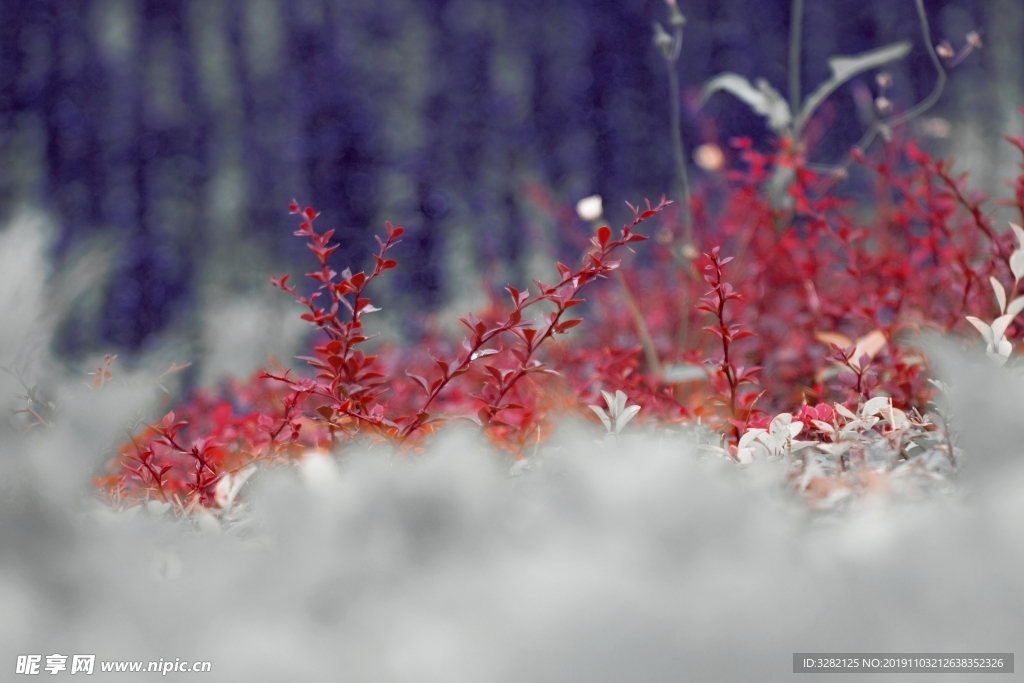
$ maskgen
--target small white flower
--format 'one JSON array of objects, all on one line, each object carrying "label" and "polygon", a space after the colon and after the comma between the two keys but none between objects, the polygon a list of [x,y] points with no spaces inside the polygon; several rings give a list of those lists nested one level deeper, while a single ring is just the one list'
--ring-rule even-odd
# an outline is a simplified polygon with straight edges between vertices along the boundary
[{"label": "small white flower", "polygon": [[581,219],[589,222],[599,220],[603,214],[603,203],[601,195],[593,195],[582,199],[577,202],[576,209],[577,213]]},{"label": "small white flower", "polygon": [[714,172],[719,171],[725,166],[725,157],[720,147],[713,143],[706,143],[697,147],[694,153],[694,162],[701,168],[707,171]]}]

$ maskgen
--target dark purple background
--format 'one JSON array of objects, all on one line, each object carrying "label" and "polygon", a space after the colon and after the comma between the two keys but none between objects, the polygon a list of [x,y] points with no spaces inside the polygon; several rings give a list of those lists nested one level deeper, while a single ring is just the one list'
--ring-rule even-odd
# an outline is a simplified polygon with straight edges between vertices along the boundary
[{"label": "dark purple background", "polygon": [[[0,0],[0,215],[6,220],[21,202],[52,210],[58,226],[54,256],[59,262],[97,233],[112,238],[116,256],[101,307],[92,313],[79,312],[63,327],[61,349],[72,356],[89,349],[139,351],[162,329],[187,324],[199,284],[209,273],[245,271],[246,253],[265,254],[271,264],[305,263],[308,256],[284,210],[293,196],[318,208],[342,242],[338,263],[363,263],[384,218],[410,230],[396,277],[409,302],[432,308],[445,300],[443,246],[455,226],[471,227],[479,255],[499,255],[515,272],[526,253],[522,190],[524,179],[540,181],[565,205],[596,192],[614,206],[673,191],[665,66],[651,43],[651,20],[667,21],[663,0],[351,0],[246,2],[242,0]],[[713,74],[728,70],[767,79],[785,94],[789,4],[786,0],[680,0],[687,24],[680,67],[685,99]],[[805,23],[804,93],[827,76],[827,55],[850,54],[909,37],[916,45],[910,57],[896,68],[892,98],[904,107],[927,95],[934,81],[911,0],[809,1]],[[768,138],[764,123],[727,95],[717,95],[703,112],[718,130],[703,126],[684,105],[683,136],[689,151],[713,134],[723,146],[733,135],[750,135],[764,146]],[[934,36],[962,44],[965,30],[988,29],[987,8],[1013,6],[997,0],[928,1]],[[833,131],[815,152],[820,161],[837,160],[861,134],[848,87],[832,97]],[[240,194],[233,230],[218,222],[216,168],[240,169]],[[974,116],[999,121],[978,88],[978,99],[948,97],[937,110],[957,120]],[[984,51],[957,70],[959,78],[983,78],[993,53]],[[26,148],[39,160],[37,175],[20,173]],[[271,61],[254,56],[278,35]],[[239,276],[231,286],[243,289],[253,283]],[[117,34],[118,15],[131,30]]]}]

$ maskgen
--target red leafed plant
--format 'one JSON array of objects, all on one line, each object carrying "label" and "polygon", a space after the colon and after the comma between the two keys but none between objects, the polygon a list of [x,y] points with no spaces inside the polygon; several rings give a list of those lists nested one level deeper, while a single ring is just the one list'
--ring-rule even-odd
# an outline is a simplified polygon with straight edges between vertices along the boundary
[{"label": "red leafed plant", "polygon": [[702,328],[720,338],[722,348],[722,359],[716,363],[716,373],[711,377],[717,393],[709,398],[728,409],[728,419],[733,425],[734,435],[737,441],[744,430],[756,397],[753,392],[739,393],[739,388],[745,384],[758,384],[754,376],[761,368],[756,366],[747,368],[735,362],[736,358],[730,356],[733,342],[753,336],[752,332],[727,322],[725,308],[728,301],[737,301],[742,298],[724,278],[723,267],[731,261],[733,257],[719,258],[719,246],[706,255],[710,262],[705,268],[709,273],[704,276],[712,288],[695,308],[714,315],[718,324]]},{"label": "red leafed plant", "polygon": [[[112,473],[98,481],[114,498],[151,497],[164,501],[191,499],[207,507],[217,502],[217,486],[252,463],[292,459],[310,447],[333,446],[354,439],[384,441],[402,449],[420,449],[424,437],[453,415],[431,412],[454,381],[479,366],[477,393],[463,393],[453,407],[481,426],[490,436],[517,454],[550,431],[545,414],[554,404],[536,400],[536,392],[515,392],[525,378],[553,372],[538,356],[542,344],[579,326],[583,319],[566,317],[566,311],[582,302],[580,291],[621,265],[610,257],[622,246],[648,239],[633,232],[638,224],[660,212],[670,203],[663,201],[642,211],[631,206],[633,218],[614,239],[610,227],[600,226],[579,269],[557,263],[558,280],[553,284],[538,282],[536,295],[508,285],[512,309],[500,322],[486,322],[471,314],[459,320],[470,330],[459,354],[451,361],[430,357],[436,369],[429,377],[405,372],[425,395],[412,401],[397,377],[378,370],[378,357],[365,354],[359,347],[368,340],[362,317],[377,310],[364,291],[375,278],[398,264],[387,256],[404,231],[386,223],[387,239],[377,238],[379,248],[371,273],[343,271],[340,275],[329,266],[328,258],[338,245],[329,245],[333,232],[318,233],[313,226],[318,213],[293,203],[288,209],[303,219],[295,235],[305,237],[320,266],[308,275],[319,287],[307,297],[288,283],[288,277],[272,278],[273,284],[294,297],[307,311],[300,317],[316,326],[325,339],[313,347],[315,355],[299,357],[316,373],[313,377],[293,377],[291,370],[262,371],[246,390],[236,386],[234,392],[254,394],[247,413],[237,418],[228,397],[198,396],[179,411],[180,420],[173,411],[125,444],[111,467]],[[523,313],[546,301],[552,309],[539,314],[539,323],[525,318]],[[468,401],[476,401],[479,407],[467,415]],[[210,413],[211,397],[222,399]]]},{"label": "red leafed plant", "polygon": [[[430,379],[416,374],[406,373],[423,391],[426,397],[412,413],[394,414],[385,402],[377,400],[383,391],[384,375],[369,369],[377,358],[363,354],[354,348],[365,340],[361,317],[376,310],[362,294],[371,280],[397,263],[385,257],[404,230],[387,223],[387,241],[378,240],[380,248],[372,274],[343,272],[338,282],[326,259],[334,248],[326,245],[332,233],[317,234],[312,225],[317,215],[310,207],[301,212],[304,219],[297,234],[308,238],[322,268],[308,276],[320,283],[320,290],[305,298],[283,280],[273,280],[310,311],[302,316],[328,334],[330,341],[316,347],[316,357],[301,357],[317,372],[316,379],[291,379],[288,374],[264,376],[288,384],[294,391],[319,403],[315,411],[329,427],[331,436],[340,435],[350,438],[360,435],[385,440],[396,446],[413,445],[430,425],[445,419],[428,411],[453,380],[467,373],[474,362],[501,353],[500,337],[511,339],[508,365],[482,363],[488,375],[479,393],[471,395],[482,403],[475,416],[480,424],[489,428],[503,410],[523,410],[523,406],[505,400],[511,389],[525,376],[549,371],[547,365],[535,357],[541,344],[576,327],[582,319],[562,319],[567,310],[583,301],[576,296],[587,285],[620,265],[609,257],[621,246],[647,238],[632,232],[639,223],[661,211],[668,202],[641,211],[633,208],[633,222],[623,226],[620,236],[613,240],[610,228],[601,226],[592,241],[594,250],[585,255],[582,267],[576,271],[561,263],[556,264],[560,279],[554,286],[537,281],[537,295],[508,286],[513,308],[503,322],[490,325],[471,315],[460,320],[470,330],[460,354],[450,361],[432,358],[438,372]],[[522,316],[525,310],[545,301],[551,303],[555,309],[541,315],[540,326]],[[330,310],[316,306],[316,300],[324,289],[331,298]],[[291,213],[300,213],[296,204],[291,205]],[[348,312],[343,321],[339,315],[342,311]]]},{"label": "red leafed plant", "polygon": [[[302,220],[297,231],[317,257],[316,290],[305,296],[284,277],[272,281],[304,306],[303,317],[319,330],[311,355],[303,357],[313,377],[276,367],[220,393],[202,393],[125,444],[101,484],[112,496],[217,502],[217,487],[253,463],[291,460],[310,448],[333,448],[351,441],[383,442],[416,453],[438,425],[456,418],[474,421],[497,444],[519,457],[548,437],[555,417],[568,411],[594,421],[587,407],[620,390],[640,409],[638,423],[665,425],[697,421],[720,433],[732,457],[749,456],[752,430],[768,431],[768,449],[799,422],[816,427],[869,410],[903,424],[924,414],[934,391],[916,341],[926,329],[972,338],[970,326],[999,317],[1000,340],[986,323],[993,349],[1020,339],[1024,327],[1011,320],[1024,308],[998,299],[1014,294],[1024,268],[1024,250],[1014,248],[1012,232],[999,233],[984,207],[986,198],[971,192],[949,162],[934,160],[913,142],[891,142],[877,157],[855,156],[863,175],[874,177],[874,200],[866,207],[836,193],[838,175],[808,169],[803,146],[783,139],[773,153],[756,152],[748,140],[735,140],[732,148],[740,168],[696,191],[692,204],[693,238],[708,260],[695,262],[676,250],[680,220],[665,201],[633,212],[617,237],[606,225],[597,228],[577,269],[557,263],[557,281],[528,290],[506,287],[512,306],[495,298],[486,311],[459,319],[469,332],[460,343],[437,336],[430,341],[435,354],[378,345],[375,355],[365,353],[364,316],[377,310],[366,292],[371,281],[397,265],[391,254],[404,231],[387,223],[371,272],[336,272],[329,266],[332,233],[315,231],[316,211],[289,207]],[[657,241],[623,265],[612,257],[621,247],[646,239],[632,231],[658,213]],[[580,290],[616,269],[622,274],[615,286],[598,290],[584,322],[568,315],[581,301]],[[551,205],[570,236],[580,229],[535,189],[539,207]],[[697,263],[703,264],[709,292],[697,276]],[[1013,204],[1024,214],[1017,179]],[[583,324],[585,335],[567,334]]]}]

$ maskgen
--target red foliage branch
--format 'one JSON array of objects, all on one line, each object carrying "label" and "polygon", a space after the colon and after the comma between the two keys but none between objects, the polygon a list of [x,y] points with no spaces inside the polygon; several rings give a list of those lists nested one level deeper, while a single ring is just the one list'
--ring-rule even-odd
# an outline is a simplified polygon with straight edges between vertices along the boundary
[{"label": "red foliage branch", "polygon": [[[702,328],[716,335],[720,339],[723,357],[717,364],[718,374],[724,381],[726,390],[712,397],[716,401],[727,404],[729,412],[729,421],[733,424],[734,437],[738,440],[746,424],[750,408],[754,399],[753,394],[747,394],[742,397],[738,394],[739,387],[745,384],[758,384],[755,374],[763,368],[756,366],[747,368],[737,364],[730,354],[733,342],[754,336],[752,332],[737,325],[728,323],[725,310],[727,302],[743,298],[724,278],[723,269],[734,257],[719,258],[719,246],[704,255],[711,261],[704,269],[711,272],[703,276],[712,287],[695,308],[715,315],[716,324]],[[744,417],[743,421],[738,420],[741,409]]]},{"label": "red foliage branch", "polygon": [[[601,226],[592,241],[594,250],[584,256],[582,267],[575,271],[560,263],[556,264],[561,278],[555,286],[539,282],[537,295],[508,286],[514,308],[503,322],[490,326],[471,315],[460,319],[471,333],[463,342],[463,351],[453,362],[432,358],[440,373],[432,381],[410,372],[406,373],[427,395],[414,414],[388,415],[387,405],[377,400],[385,389],[384,374],[370,370],[377,357],[365,355],[354,347],[368,339],[363,333],[361,316],[377,310],[363,294],[368,283],[397,263],[385,257],[404,231],[387,223],[388,238],[383,241],[378,237],[379,253],[374,256],[375,268],[369,275],[344,271],[339,282],[326,260],[338,246],[327,246],[333,231],[318,234],[312,225],[318,214],[310,207],[300,212],[297,203],[290,206],[291,213],[304,217],[296,234],[309,239],[309,246],[319,260],[320,270],[307,275],[320,284],[319,290],[306,298],[287,283],[287,277],[271,280],[309,310],[302,317],[328,334],[330,342],[316,347],[317,357],[299,357],[317,371],[315,379],[292,379],[287,372],[281,375],[264,373],[264,377],[282,382],[295,390],[325,401],[317,409],[318,416],[330,426],[332,438],[337,430],[352,438],[357,433],[347,428],[346,418],[371,429],[374,435],[400,447],[431,424],[445,419],[427,411],[454,379],[466,373],[477,360],[502,352],[488,345],[509,332],[518,340],[511,352],[517,363],[511,368],[483,365],[489,376],[480,393],[472,395],[486,404],[476,414],[481,425],[490,426],[500,411],[523,408],[516,403],[502,403],[513,386],[525,376],[539,372],[550,372],[545,364],[534,357],[542,343],[577,326],[582,319],[561,320],[566,310],[584,301],[576,297],[586,285],[620,266],[609,256],[623,245],[648,239],[632,232],[638,224],[663,210],[669,203],[663,198],[657,206],[646,205],[644,212],[630,205],[634,220],[623,226],[619,237],[612,241],[609,227]],[[525,310],[543,301],[554,303],[555,310],[543,316],[544,324],[539,328],[522,316]],[[315,302],[324,289],[331,298],[331,309],[319,308]],[[343,320],[339,314],[344,309],[350,314]]]}]

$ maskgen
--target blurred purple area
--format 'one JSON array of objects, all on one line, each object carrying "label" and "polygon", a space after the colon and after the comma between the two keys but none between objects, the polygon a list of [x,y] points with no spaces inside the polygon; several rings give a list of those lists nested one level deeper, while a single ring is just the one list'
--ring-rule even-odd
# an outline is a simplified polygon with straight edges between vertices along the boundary
[{"label": "blurred purple area", "polygon": [[[51,213],[56,224],[53,256],[60,265],[99,235],[113,262],[96,304],[76,307],[61,329],[59,349],[70,358],[97,350],[143,351],[166,329],[198,331],[197,299],[205,285],[243,292],[264,286],[269,275],[289,266],[306,265],[307,254],[284,209],[293,197],[322,211],[344,247],[335,254],[339,265],[364,263],[385,219],[409,229],[393,292],[396,302],[419,309],[438,307],[453,294],[446,253],[462,248],[470,262],[498,259],[512,276],[521,275],[529,248],[527,184],[535,182],[566,207],[591,192],[605,196],[607,207],[673,192],[665,64],[652,44],[652,20],[667,22],[664,0],[493,0],[0,0],[0,216],[5,222],[25,204]],[[699,110],[696,95],[702,82],[723,70],[766,79],[785,94],[790,4],[784,0],[681,0],[687,18],[680,69],[683,92],[683,138],[687,149],[745,134],[765,148],[770,138],[762,120],[733,98],[721,94]],[[905,108],[927,95],[935,81],[911,0],[807,3],[804,34],[804,92],[828,76],[827,56],[856,53],[906,38],[915,42],[912,54],[894,68],[892,99]],[[1013,109],[995,86],[1021,71],[1022,55],[986,48],[959,67],[938,112],[955,121],[975,119],[995,137]],[[1005,0],[927,2],[934,37],[962,45],[965,32],[978,29],[986,39],[1009,35],[1019,50],[1023,9]],[[840,158],[862,133],[848,86],[835,95],[823,115],[832,119],[814,154],[823,163]]]}]

